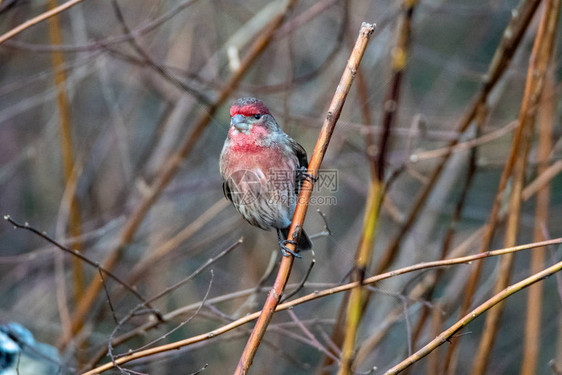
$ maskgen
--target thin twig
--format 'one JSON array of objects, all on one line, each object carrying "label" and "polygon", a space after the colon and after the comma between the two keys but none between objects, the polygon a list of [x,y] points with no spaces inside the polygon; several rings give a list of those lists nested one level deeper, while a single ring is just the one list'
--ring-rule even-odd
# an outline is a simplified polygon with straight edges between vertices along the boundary
[{"label": "thin twig", "polygon": [[98,268],[98,273],[102,281],[103,286],[105,294],[106,294],[107,301],[115,323],[116,323],[117,325],[118,321],[114,307],[110,297],[109,291],[105,282],[105,280],[103,276],[103,272],[102,270]]},{"label": "thin twig", "polygon": [[65,3],[60,5],[29,20],[1,35],[0,36],[0,44],[13,37],[28,28],[60,13],[81,2],[85,0],[70,0]]},{"label": "thin twig", "polygon": [[309,277],[312,270],[316,262],[314,250],[312,249],[311,248],[312,259],[308,268],[304,276],[301,281],[295,289],[280,300],[280,304],[288,300],[299,292],[304,286]]},{"label": "thin twig", "polygon": [[319,341],[314,335],[303,323],[297,316],[293,310],[294,309],[287,309],[288,313],[291,318],[296,324],[299,329],[307,336],[310,341],[310,345],[311,345],[319,351],[332,358],[336,362],[338,362],[338,358],[332,353],[323,345]]},{"label": "thin twig", "polygon": [[460,152],[491,142],[513,131],[517,125],[517,121],[510,121],[507,125],[476,138],[472,139],[468,141],[459,143],[452,147],[448,147],[415,153],[410,156],[410,161],[413,163],[440,157],[446,155],[449,151],[454,154]]},{"label": "thin twig", "polygon": [[152,297],[148,299],[146,303],[150,303],[153,302],[167,294],[175,290],[191,280],[202,272],[207,268],[229,253],[242,244],[244,238],[239,238],[236,242],[223,250],[217,255],[210,258],[202,265],[188,276],[178,282]]}]

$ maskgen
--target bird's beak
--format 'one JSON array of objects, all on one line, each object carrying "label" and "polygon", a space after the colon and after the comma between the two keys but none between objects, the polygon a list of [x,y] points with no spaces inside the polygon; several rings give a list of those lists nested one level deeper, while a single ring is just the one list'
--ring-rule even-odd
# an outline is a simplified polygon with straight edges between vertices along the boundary
[{"label": "bird's beak", "polygon": [[247,121],[245,117],[245,116],[239,114],[235,115],[231,118],[231,126],[233,126],[238,130],[242,132],[246,131],[249,129],[250,125]]}]

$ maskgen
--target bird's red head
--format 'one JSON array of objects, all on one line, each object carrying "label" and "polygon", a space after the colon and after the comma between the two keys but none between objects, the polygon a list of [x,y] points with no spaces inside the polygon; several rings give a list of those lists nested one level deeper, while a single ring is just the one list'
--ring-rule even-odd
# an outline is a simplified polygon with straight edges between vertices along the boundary
[{"label": "bird's red head", "polygon": [[231,117],[232,117],[238,114],[245,116],[263,115],[267,114],[271,115],[270,111],[264,104],[261,100],[255,98],[249,97],[241,98],[234,101],[231,107],[230,112]]},{"label": "bird's red head", "polygon": [[232,147],[247,150],[263,147],[268,147],[274,138],[279,134],[280,130],[269,110],[262,101],[251,97],[237,99],[233,103],[230,110],[231,118],[228,139],[231,143]]}]

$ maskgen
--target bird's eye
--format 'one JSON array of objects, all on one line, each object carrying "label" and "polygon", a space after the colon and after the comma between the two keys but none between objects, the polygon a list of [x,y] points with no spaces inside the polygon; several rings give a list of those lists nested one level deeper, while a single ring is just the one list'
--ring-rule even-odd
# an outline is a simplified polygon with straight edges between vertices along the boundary
[{"label": "bird's eye", "polygon": [[256,119],[260,119],[261,118],[261,114],[255,114],[254,117]]}]

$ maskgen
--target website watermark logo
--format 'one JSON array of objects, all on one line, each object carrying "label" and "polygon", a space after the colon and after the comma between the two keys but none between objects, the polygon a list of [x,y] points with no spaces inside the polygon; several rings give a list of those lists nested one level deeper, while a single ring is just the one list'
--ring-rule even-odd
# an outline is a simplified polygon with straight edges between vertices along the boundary
[{"label": "website watermark logo", "polygon": [[[307,175],[305,171],[289,172],[291,171],[276,169],[271,169],[264,174],[261,170],[239,170],[233,173],[228,179],[228,191],[224,192],[230,195],[231,199],[235,202],[241,205],[248,205],[253,204],[261,200],[266,200],[268,204],[277,204],[292,205],[297,203],[299,193],[301,189],[310,187],[310,184],[304,184],[305,180],[313,181],[311,177]],[[333,194],[338,191],[339,185],[339,178],[337,169],[320,169],[312,185],[312,190],[313,194],[310,199],[309,203],[313,205],[337,205],[337,199]]]}]

